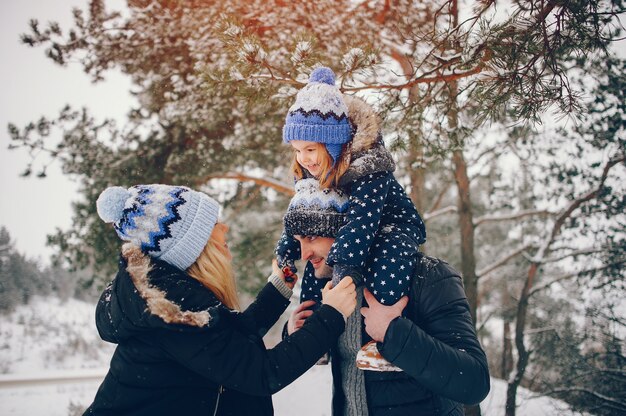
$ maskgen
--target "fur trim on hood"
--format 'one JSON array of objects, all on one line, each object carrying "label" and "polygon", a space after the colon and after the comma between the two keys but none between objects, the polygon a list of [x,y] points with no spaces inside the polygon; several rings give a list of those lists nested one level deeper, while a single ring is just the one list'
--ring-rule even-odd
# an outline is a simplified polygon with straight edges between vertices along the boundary
[{"label": "fur trim on hood", "polygon": [[194,312],[190,311],[183,311],[180,306],[172,301],[167,299],[164,292],[150,284],[148,276],[151,269],[151,258],[134,245],[130,243],[125,243],[122,248],[122,256],[127,260],[127,271],[131,278],[134,285],[142,298],[146,301],[148,312],[160,318],[165,322],[169,324],[179,324],[191,326],[202,327],[209,325],[211,321],[212,317],[208,310]]},{"label": "fur trim on hood", "polygon": [[348,108],[348,115],[355,131],[353,138],[344,149],[340,159],[337,163],[349,164],[349,168],[340,179],[339,186],[344,186],[356,179],[366,175],[386,171],[395,171],[395,163],[391,155],[384,145],[380,131],[381,125],[380,119],[371,106],[357,97],[345,95],[342,97]]}]

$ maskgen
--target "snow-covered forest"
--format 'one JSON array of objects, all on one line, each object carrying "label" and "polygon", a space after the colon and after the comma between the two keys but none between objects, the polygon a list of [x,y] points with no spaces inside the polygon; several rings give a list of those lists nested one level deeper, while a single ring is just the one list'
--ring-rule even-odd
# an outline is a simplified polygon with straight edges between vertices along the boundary
[{"label": "snow-covered forest", "polygon": [[[47,237],[54,254],[43,266],[18,250],[5,227],[0,233],[0,371],[8,378],[22,373],[106,368],[112,349],[99,340],[90,316],[100,290],[115,274],[120,239],[96,216],[94,200],[106,186],[145,183],[183,184],[204,191],[224,204],[224,220],[229,224],[239,291],[246,300],[265,283],[282,218],[293,190],[289,169],[289,150],[280,143],[286,110],[316,65],[333,67],[343,93],[362,97],[377,110],[383,121],[382,134],[398,165],[395,173],[426,221],[428,237],[422,251],[444,259],[461,271],[477,332],[489,359],[493,391],[480,408],[467,409],[468,414],[539,414],[535,402],[550,407],[544,415],[570,411],[599,415],[626,413],[625,335],[626,185],[626,62],[621,51],[623,1],[407,1],[229,1],[225,2],[140,0],[113,7],[106,1],[85,1],[72,11],[72,24],[59,25],[32,11],[33,20],[21,30],[23,47],[33,47],[57,65],[79,67],[93,83],[105,83],[109,71],[119,71],[129,79],[135,102],[123,122],[94,115],[89,107],[77,108],[70,103],[55,114],[32,114],[31,123],[10,123],[1,143],[15,153],[29,156],[20,173],[29,181],[48,181],[52,165],[77,185],[70,226]],[[60,411],[79,414],[98,383]],[[327,387],[329,373],[317,368],[306,376]],[[298,397],[298,381],[276,401]],[[266,341],[276,343],[277,330]]]}]

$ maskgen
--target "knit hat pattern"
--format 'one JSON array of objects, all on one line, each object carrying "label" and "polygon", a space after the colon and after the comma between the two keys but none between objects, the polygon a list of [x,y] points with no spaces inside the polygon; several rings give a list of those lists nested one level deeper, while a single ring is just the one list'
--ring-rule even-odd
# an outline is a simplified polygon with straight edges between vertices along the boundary
[{"label": "knit hat pattern", "polygon": [[335,237],[341,228],[346,222],[346,214],[349,204],[349,200],[345,193],[337,189],[328,188],[320,189],[318,181],[311,178],[298,181],[295,187],[295,194],[290,203],[284,218],[285,232],[291,236],[297,235],[308,236]]},{"label": "knit hat pattern", "polygon": [[332,158],[335,162],[341,153],[342,146],[352,138],[352,129],[348,117],[348,110],[341,93],[335,85],[335,75],[332,70],[326,67],[318,67],[311,73],[308,84],[298,92],[295,103],[289,109],[283,129],[283,140],[286,144],[293,140],[297,140],[321,143],[325,145]]},{"label": "knit hat pattern", "polygon": [[182,270],[189,268],[197,259],[206,245],[217,221],[220,207],[216,201],[205,194],[186,187],[157,184],[133,186],[127,189],[117,186],[107,188],[100,195],[96,203],[99,216],[105,223],[112,223],[119,237],[124,241],[131,242],[151,257],[158,258]]}]

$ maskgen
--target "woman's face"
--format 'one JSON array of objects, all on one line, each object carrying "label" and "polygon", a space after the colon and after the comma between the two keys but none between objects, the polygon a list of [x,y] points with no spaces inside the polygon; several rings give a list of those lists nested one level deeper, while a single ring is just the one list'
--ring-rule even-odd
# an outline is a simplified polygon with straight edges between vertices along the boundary
[{"label": "woman's face", "polygon": [[313,176],[318,177],[321,172],[322,151],[320,143],[306,141],[294,140],[290,142],[296,154],[296,159],[300,165],[308,170]]},{"label": "woman's face", "polygon": [[227,238],[226,238],[229,228],[225,223],[217,222],[214,227],[210,238],[223,248],[225,253],[228,257],[228,258],[232,260],[232,255],[229,249],[227,242]]}]

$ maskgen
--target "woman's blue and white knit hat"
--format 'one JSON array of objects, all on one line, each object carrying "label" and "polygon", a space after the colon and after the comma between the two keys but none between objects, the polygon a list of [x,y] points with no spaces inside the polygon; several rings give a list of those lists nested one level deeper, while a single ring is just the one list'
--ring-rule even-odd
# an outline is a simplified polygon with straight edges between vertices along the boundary
[{"label": "woman's blue and white knit hat", "polygon": [[153,257],[158,258],[182,270],[189,268],[197,259],[206,245],[217,221],[220,207],[216,201],[205,194],[185,187],[156,184],[133,186],[127,189],[117,186],[107,188],[100,195],[96,203],[99,216],[107,223],[112,223],[119,237],[124,241],[128,241],[141,248],[143,252]]},{"label": "woman's blue and white knit hat", "polygon": [[318,181],[312,178],[299,180],[295,186],[295,194],[292,198],[286,213],[283,219],[285,231],[289,236],[300,235],[307,236],[336,237],[339,230],[346,222],[346,214],[349,204],[349,199],[341,190],[329,188],[320,189]]},{"label": "woman's blue and white knit hat", "polygon": [[348,117],[348,110],[341,93],[335,85],[335,75],[332,70],[326,67],[318,67],[311,73],[308,84],[299,91],[295,102],[289,109],[283,129],[283,140],[286,144],[293,140],[310,141],[324,144],[334,162],[338,159],[341,153],[342,146],[352,138],[352,129]]}]

